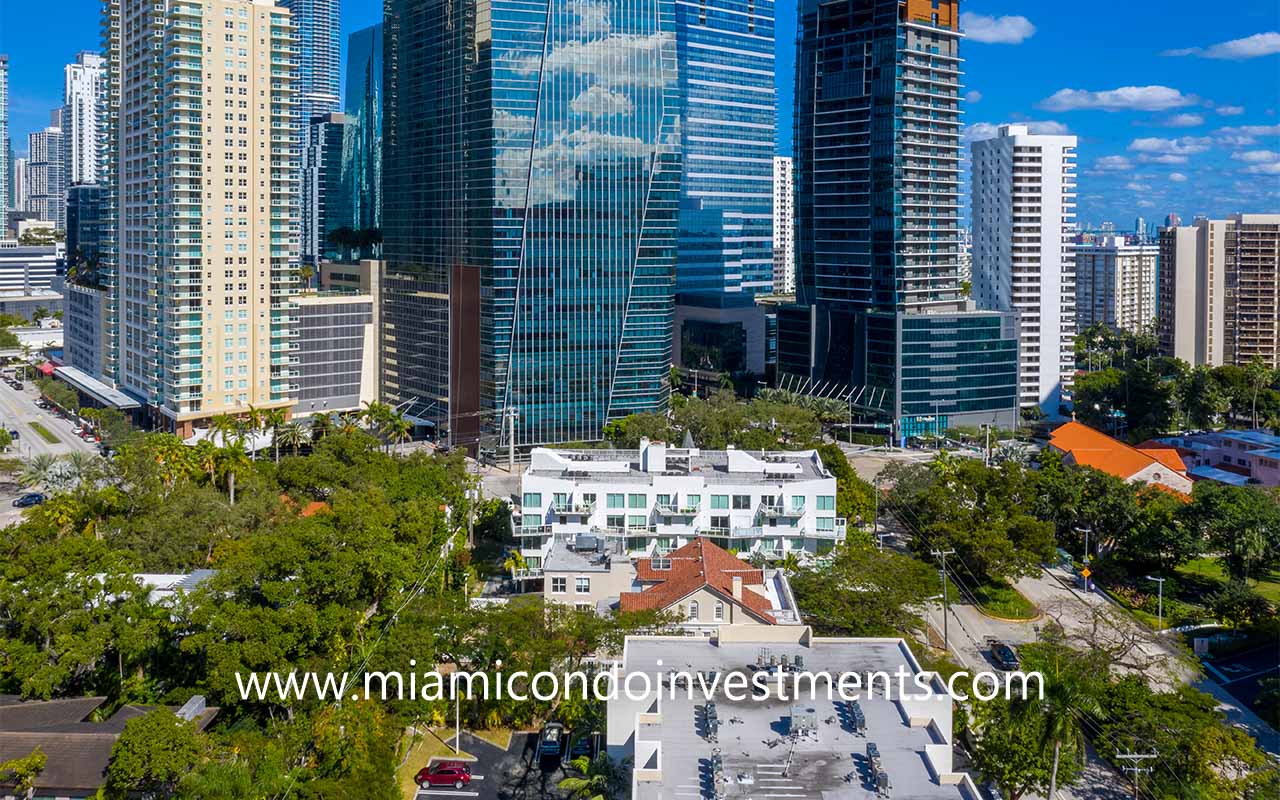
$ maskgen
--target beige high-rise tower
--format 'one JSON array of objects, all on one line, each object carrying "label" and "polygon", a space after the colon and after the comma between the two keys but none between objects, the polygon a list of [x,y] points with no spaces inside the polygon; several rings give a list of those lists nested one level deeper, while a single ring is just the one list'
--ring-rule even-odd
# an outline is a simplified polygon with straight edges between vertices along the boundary
[{"label": "beige high-rise tower", "polygon": [[106,163],[110,221],[102,279],[106,287],[106,379],[148,404],[158,423],[186,436],[199,421],[219,414],[293,405],[294,295],[298,232],[295,96],[297,38],[289,12],[267,0],[106,0],[104,33],[108,66]]}]

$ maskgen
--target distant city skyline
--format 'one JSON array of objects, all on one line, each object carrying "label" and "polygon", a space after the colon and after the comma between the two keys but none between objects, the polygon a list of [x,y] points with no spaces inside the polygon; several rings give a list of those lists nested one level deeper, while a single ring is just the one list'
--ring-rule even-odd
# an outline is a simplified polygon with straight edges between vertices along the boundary
[{"label": "distant city skyline", "polygon": [[[1118,4],[1094,0],[1056,6],[1030,6],[1010,0],[962,1],[966,140],[991,135],[1001,122],[1026,122],[1041,132],[1071,132],[1079,137],[1080,188],[1079,221],[1113,221],[1121,231],[1127,229],[1136,215],[1160,221],[1172,211],[1186,221],[1202,214],[1216,219],[1235,212],[1280,210],[1280,12],[1270,0],[1242,0],[1230,14],[1204,14],[1202,5],[1186,0],[1152,3]],[[100,0],[61,0],[57,41],[17,34],[47,25],[47,9],[34,3],[0,3],[0,52],[10,56],[10,136],[16,156],[22,156],[28,134],[47,126],[50,111],[62,104],[63,67],[80,51],[99,49]],[[777,10],[778,150],[791,154],[795,3],[782,3]],[[342,11],[343,65],[348,35],[382,20],[382,0],[343,0]],[[1082,58],[1091,49],[1107,58]],[[1083,27],[1079,20],[1099,20]]]}]

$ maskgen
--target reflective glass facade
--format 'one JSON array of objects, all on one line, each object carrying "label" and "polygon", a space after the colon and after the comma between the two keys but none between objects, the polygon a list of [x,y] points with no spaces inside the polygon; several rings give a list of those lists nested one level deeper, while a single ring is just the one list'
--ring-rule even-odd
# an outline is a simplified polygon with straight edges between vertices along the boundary
[{"label": "reflective glass facade", "polygon": [[677,284],[680,292],[727,292],[769,293],[772,288],[773,229],[773,159],[776,143],[776,95],[774,81],[774,3],[770,0],[702,0],[676,3],[680,95],[683,106],[681,138],[685,170],[681,186],[680,230]]},{"label": "reflective glass facade", "polygon": [[296,114],[300,128],[304,128],[312,117],[339,111],[340,94],[341,0],[276,0],[276,4],[290,10],[298,38],[298,99]]},{"label": "reflective glass facade", "polygon": [[[902,427],[923,408],[943,413],[986,415],[955,420],[1014,422],[1016,398],[1017,334],[1008,315],[973,312],[960,292],[960,106],[959,9],[957,0],[801,0],[796,85],[795,171],[796,283],[798,303],[812,309],[779,315],[779,368],[792,370],[807,361],[812,377],[869,389],[860,396],[878,398],[870,407],[893,415]],[[906,338],[924,334],[928,342]]]},{"label": "reflective glass facade", "polygon": [[505,447],[504,414],[514,413],[517,445],[598,439],[607,420],[664,407],[667,402],[680,177],[679,116],[673,0],[488,0],[389,0],[386,23],[384,186],[384,389],[391,403],[408,401],[411,415],[447,424],[455,444]]},{"label": "reflective glass facade", "polygon": [[347,71],[344,109],[347,121],[342,150],[342,190],[350,211],[350,219],[341,223],[357,230],[382,227],[381,189],[382,179],[383,107],[383,24],[378,24],[351,34],[348,41]]}]

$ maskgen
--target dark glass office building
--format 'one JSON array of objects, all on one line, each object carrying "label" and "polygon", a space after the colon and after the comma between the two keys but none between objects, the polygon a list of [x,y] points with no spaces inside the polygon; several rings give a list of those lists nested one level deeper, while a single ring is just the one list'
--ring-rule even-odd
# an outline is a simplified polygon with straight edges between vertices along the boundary
[{"label": "dark glass office building", "polygon": [[357,230],[382,228],[381,196],[383,125],[383,24],[378,24],[353,33],[349,36],[344,108],[347,122],[342,153],[342,188],[351,218],[343,224]]},{"label": "dark glass office building", "polygon": [[1011,316],[975,311],[960,289],[960,106],[959,9],[957,0],[801,0],[797,65],[795,135],[797,306],[780,310],[778,322],[779,370],[850,386],[866,407],[886,414],[903,431],[925,422],[932,427],[983,422],[1016,423],[1017,339]]},{"label": "dark glass office building", "polygon": [[675,4],[680,96],[684,111],[680,129],[685,172],[681,185],[680,230],[677,287],[682,293],[768,293],[772,291],[773,161],[776,145],[775,37],[773,0],[706,0]]},{"label": "dark glass office building", "polygon": [[313,117],[309,122],[303,157],[303,187],[301,251],[302,263],[316,266],[323,257],[331,259],[343,256],[340,245],[329,241],[329,233],[338,228],[351,227],[352,213],[350,199],[342,189],[344,140],[346,135],[347,121],[343,114],[333,113]]},{"label": "dark glass office building", "polygon": [[599,439],[606,422],[637,412],[662,409],[668,400],[680,175],[679,96],[674,0],[388,0],[385,21],[384,259],[383,306],[384,390],[390,403],[403,403],[413,417],[445,427],[456,445],[505,448],[507,414],[513,415],[517,445]]}]

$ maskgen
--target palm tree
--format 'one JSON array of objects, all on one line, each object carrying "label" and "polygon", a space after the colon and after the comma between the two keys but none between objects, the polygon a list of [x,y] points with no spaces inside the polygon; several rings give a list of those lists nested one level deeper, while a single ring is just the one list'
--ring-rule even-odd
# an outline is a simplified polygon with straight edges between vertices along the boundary
[{"label": "palm tree", "polygon": [[527,568],[527,563],[522,553],[518,550],[512,550],[506,559],[503,564],[503,568],[509,572],[514,576],[516,572]]},{"label": "palm tree", "polygon": [[569,793],[571,800],[612,800],[620,782],[620,774],[617,767],[607,754],[601,754],[591,761],[587,756],[581,756],[572,760],[569,765],[580,773],[582,777],[570,776],[560,781],[558,786]]},{"label": "palm tree", "polygon": [[288,421],[288,415],[284,408],[275,408],[265,412],[264,419],[265,426],[271,430],[272,434],[272,444],[274,452],[274,462],[279,463],[279,444],[278,440],[281,429]]},{"label": "palm tree", "polygon": [[195,463],[202,472],[207,473],[211,485],[215,485],[216,469],[218,465],[218,449],[210,439],[206,438],[198,442],[192,449],[192,456]]},{"label": "palm tree", "polygon": [[242,444],[238,443],[233,446],[223,448],[218,451],[218,473],[226,477],[230,504],[235,506],[236,490],[236,471],[249,466],[249,460]]},{"label": "palm tree", "polygon": [[412,424],[400,411],[395,411],[385,423],[383,429],[389,440],[397,446],[397,453],[399,450],[398,445],[410,439],[413,428]]},{"label": "palm tree", "polygon": [[211,436],[215,436],[220,440],[223,447],[229,446],[238,436],[238,428],[235,417],[224,413],[216,415],[211,419],[210,426]]},{"label": "palm tree", "polygon": [[280,428],[275,440],[289,449],[291,453],[296,456],[300,448],[307,439],[306,429],[300,421],[290,421]]},{"label": "palm tree", "polygon": [[19,482],[25,487],[31,488],[38,487],[47,487],[60,469],[57,458],[51,454],[43,453],[34,456],[25,464],[19,476]]},{"label": "palm tree", "polygon": [[1041,746],[1046,749],[1052,746],[1053,758],[1048,797],[1053,798],[1057,796],[1057,782],[1062,746],[1068,744],[1078,748],[1084,748],[1084,738],[1081,715],[1097,717],[1102,713],[1101,705],[1079,677],[1058,673],[1045,682],[1043,697],[1028,699],[1024,711],[1042,714],[1044,719]]},{"label": "palm tree", "polygon": [[780,567],[786,574],[791,575],[799,571],[802,567],[801,561],[796,551],[788,551],[782,559],[780,563]]},{"label": "palm tree", "polygon": [[66,469],[68,480],[72,485],[77,487],[88,484],[95,484],[100,476],[100,459],[96,456],[77,450],[66,457]]},{"label": "palm tree", "polygon": [[328,434],[332,429],[332,420],[328,412],[313,415],[311,422],[311,429],[310,436],[312,443],[317,442]]},{"label": "palm tree", "polygon": [[342,412],[339,416],[338,429],[340,433],[347,434],[352,434],[359,430],[359,421],[360,415],[355,412]]}]

